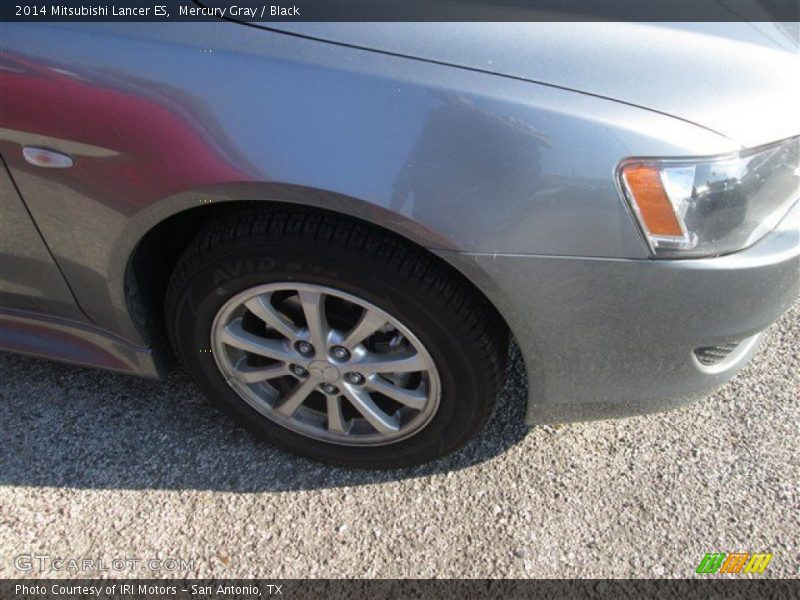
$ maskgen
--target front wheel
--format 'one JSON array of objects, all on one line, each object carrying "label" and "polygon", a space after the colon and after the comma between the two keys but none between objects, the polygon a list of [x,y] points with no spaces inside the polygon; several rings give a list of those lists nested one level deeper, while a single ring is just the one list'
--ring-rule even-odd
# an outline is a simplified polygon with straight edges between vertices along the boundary
[{"label": "front wheel", "polygon": [[425,462],[456,450],[479,431],[491,415],[500,387],[507,347],[506,329],[492,308],[473,288],[436,258],[394,236],[333,215],[288,210],[240,214],[205,231],[190,245],[175,270],[167,294],[167,323],[174,346],[183,364],[210,398],[274,444],[310,458],[339,465],[372,468],[392,468]]}]

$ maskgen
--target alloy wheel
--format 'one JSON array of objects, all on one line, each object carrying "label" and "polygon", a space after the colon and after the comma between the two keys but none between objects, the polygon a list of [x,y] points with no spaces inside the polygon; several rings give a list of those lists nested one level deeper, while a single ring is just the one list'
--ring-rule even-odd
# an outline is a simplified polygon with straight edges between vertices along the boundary
[{"label": "alloy wheel", "polygon": [[438,408],[440,393],[440,381],[434,361],[420,340],[397,319],[368,301],[330,287],[292,282],[256,286],[239,293],[225,303],[214,319],[211,335],[212,351],[217,364],[229,384],[248,404],[273,421],[308,437],[342,445],[384,445],[404,439],[418,432],[428,424]]}]

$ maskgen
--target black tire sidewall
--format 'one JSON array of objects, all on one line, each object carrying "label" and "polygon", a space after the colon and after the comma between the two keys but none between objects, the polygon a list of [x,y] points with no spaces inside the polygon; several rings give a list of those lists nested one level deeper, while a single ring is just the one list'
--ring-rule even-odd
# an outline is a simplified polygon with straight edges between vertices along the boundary
[{"label": "black tire sidewall", "polygon": [[[324,248],[287,245],[261,244],[218,254],[205,261],[185,279],[172,316],[174,339],[180,358],[205,394],[251,429],[283,448],[317,460],[350,466],[383,468],[421,463],[446,454],[465,443],[486,421],[494,401],[489,372],[482,372],[485,358],[470,335],[468,327],[446,304],[436,290],[445,282],[407,277],[386,265],[335,247]],[[278,425],[249,405],[225,381],[210,350],[212,325],[217,312],[233,296],[251,287],[278,282],[308,283],[330,287],[364,299],[396,318],[415,334],[430,353],[438,370],[441,386],[440,404],[431,421],[420,432],[390,445],[361,447],[335,445],[312,439]]]}]

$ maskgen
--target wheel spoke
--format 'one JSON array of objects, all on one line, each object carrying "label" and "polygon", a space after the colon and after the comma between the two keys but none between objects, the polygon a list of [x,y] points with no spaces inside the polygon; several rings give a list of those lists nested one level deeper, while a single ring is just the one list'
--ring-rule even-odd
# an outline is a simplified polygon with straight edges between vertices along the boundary
[{"label": "wheel spoke", "polygon": [[417,410],[422,410],[427,400],[427,395],[423,387],[413,390],[405,389],[395,385],[376,375],[373,375],[367,380],[366,385],[369,389],[380,393],[410,408]]},{"label": "wheel spoke", "polygon": [[362,361],[352,364],[349,368],[362,374],[383,373],[390,373],[413,372],[422,371],[430,368],[426,361],[417,353],[413,351],[407,351],[402,353],[392,354],[384,354],[370,353]]},{"label": "wheel spoke", "polygon": [[242,319],[238,318],[225,327],[221,336],[221,341],[226,344],[255,354],[283,362],[287,362],[293,359],[294,355],[287,349],[282,341],[264,338],[244,330],[242,326]]},{"label": "wheel spoke", "polygon": [[361,318],[357,324],[347,335],[340,345],[351,348],[359,344],[379,329],[384,326],[386,320],[375,312],[365,309]]},{"label": "wheel spoke", "polygon": [[311,343],[313,344],[318,354],[324,353],[327,345],[328,333],[329,329],[325,312],[325,296],[321,293],[309,291],[299,291],[298,293],[307,324]]},{"label": "wheel spoke", "polygon": [[289,319],[278,311],[271,303],[271,294],[263,294],[252,298],[245,303],[245,306],[257,317],[266,323],[268,327],[272,328],[288,339],[294,341],[299,338],[300,330]]},{"label": "wheel spoke", "polygon": [[344,394],[357,411],[380,433],[394,433],[399,431],[399,420],[395,414],[391,416],[387,414],[376,405],[368,392],[362,389],[355,389],[346,384],[343,388]]},{"label": "wheel spoke", "polygon": [[233,371],[235,379],[244,383],[256,383],[262,381],[273,379],[290,374],[286,364],[279,364],[268,366],[251,366],[246,363],[246,358],[242,357],[237,363]]},{"label": "wheel spoke", "polygon": [[307,379],[298,384],[280,405],[276,409],[277,413],[285,417],[291,417],[298,409],[303,402],[315,388],[316,382],[310,379]]},{"label": "wheel spoke", "polygon": [[340,398],[335,396],[327,396],[327,416],[328,430],[335,433],[347,433],[349,428],[346,424],[342,411],[341,402]]}]

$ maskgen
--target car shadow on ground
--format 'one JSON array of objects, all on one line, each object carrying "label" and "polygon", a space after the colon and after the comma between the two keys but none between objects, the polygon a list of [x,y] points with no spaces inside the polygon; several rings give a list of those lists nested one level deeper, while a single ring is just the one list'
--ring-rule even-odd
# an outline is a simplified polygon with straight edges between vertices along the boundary
[{"label": "car shadow on ground", "polygon": [[205,400],[184,372],[176,369],[162,382],[0,353],[0,485],[61,487],[83,489],[200,489],[241,492],[305,490],[382,483],[466,468],[495,457],[523,439],[529,430],[522,423],[526,393],[524,370],[519,351],[512,346],[507,381],[496,412],[484,432],[459,452],[433,463],[413,468],[384,471],[351,470],[324,465],[283,452],[252,436]]}]

